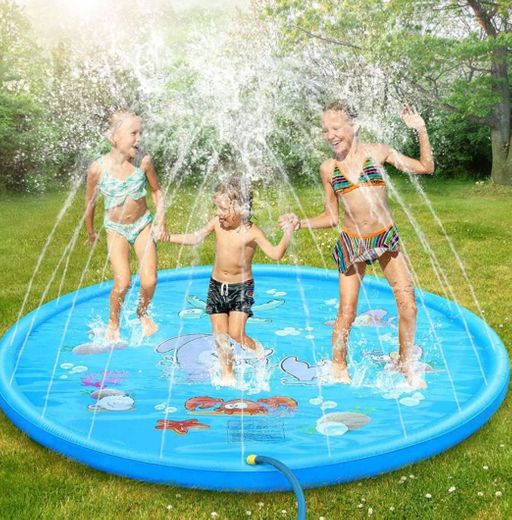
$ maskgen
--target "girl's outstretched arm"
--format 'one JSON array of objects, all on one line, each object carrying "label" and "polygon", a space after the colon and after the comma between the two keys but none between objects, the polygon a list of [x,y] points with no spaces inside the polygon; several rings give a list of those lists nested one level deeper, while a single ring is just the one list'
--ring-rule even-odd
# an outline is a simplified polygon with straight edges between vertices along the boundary
[{"label": "girl's outstretched arm", "polygon": [[96,161],[89,168],[87,172],[87,179],[85,199],[85,222],[88,235],[88,241],[91,245],[95,243],[98,238],[94,229],[94,218],[97,193],[97,186],[101,175],[101,171]]},{"label": "girl's outstretched arm", "polygon": [[419,160],[411,158],[386,145],[380,145],[384,162],[388,162],[400,170],[412,174],[433,174],[435,167],[432,150],[429,140],[425,123],[423,119],[414,108],[405,105],[401,112],[402,119],[408,127],[417,130],[420,149],[420,156]]},{"label": "girl's outstretched arm", "polygon": [[267,238],[261,229],[254,225],[253,226],[254,239],[256,243],[269,258],[278,261],[283,257],[290,243],[294,230],[295,222],[291,221],[283,223],[283,227],[284,233],[279,243],[274,246]]},{"label": "girl's outstretched arm", "polygon": [[[320,214],[314,217],[301,219],[299,222],[299,228],[308,228],[313,229],[334,227],[338,225],[339,215],[338,200],[331,184],[332,172],[332,160],[327,160],[320,166],[320,172],[324,193],[324,211]],[[282,223],[282,219],[279,220],[280,224]]]},{"label": "girl's outstretched arm", "polygon": [[160,230],[160,232],[165,233],[167,232],[165,221],[165,202],[155,169],[150,156],[146,155],[141,162],[141,168],[147,178],[150,187],[152,199],[156,209],[155,220],[154,226]]},{"label": "girl's outstretched arm", "polygon": [[215,228],[215,224],[217,216],[209,221],[207,225],[200,229],[192,233],[184,234],[175,234],[167,233],[162,236],[161,240],[167,242],[185,245],[196,245],[200,243],[209,235],[213,232]]}]

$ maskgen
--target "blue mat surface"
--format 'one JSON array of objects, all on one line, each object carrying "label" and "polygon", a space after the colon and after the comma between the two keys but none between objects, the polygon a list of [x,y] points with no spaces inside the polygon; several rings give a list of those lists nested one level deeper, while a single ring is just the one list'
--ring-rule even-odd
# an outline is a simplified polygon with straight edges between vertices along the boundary
[{"label": "blue mat surface", "polygon": [[122,319],[122,344],[108,345],[102,338],[108,315],[108,297],[112,282],[85,288],[42,306],[13,325],[0,342],[0,405],[11,420],[36,441],[67,456],[101,470],[138,479],[199,488],[238,491],[270,491],[290,489],[285,478],[270,468],[246,465],[245,458],[251,453],[279,458],[292,469],[305,488],[365,478],[429,457],[463,440],[489,420],[505,397],[509,376],[509,360],[501,340],[480,318],[452,302],[417,290],[418,323],[416,355],[429,387],[423,390],[410,389],[395,368],[397,345],[397,319],[394,299],[387,283],[377,277],[365,276],[356,320],[350,338],[350,370],[354,381],[350,386],[328,383],[332,327],[338,304],[337,272],[307,267],[256,265],[253,270],[256,283],[254,317],[248,322],[247,333],[265,345],[266,359],[260,360],[236,346],[238,388],[219,387],[219,368],[209,322],[204,309],[211,266],[161,271],[151,311],[160,328],[152,338],[143,338],[135,313],[137,283],[128,297]]}]

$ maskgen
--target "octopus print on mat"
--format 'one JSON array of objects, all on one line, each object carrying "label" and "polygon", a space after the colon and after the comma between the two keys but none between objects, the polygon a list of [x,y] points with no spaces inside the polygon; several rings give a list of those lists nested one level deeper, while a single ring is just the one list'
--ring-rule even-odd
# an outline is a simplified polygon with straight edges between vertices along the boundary
[{"label": "octopus print on mat", "polygon": [[[419,391],[409,386],[395,365],[398,346],[395,302],[388,284],[367,274],[364,279],[365,298],[360,299],[356,324],[350,335],[352,385],[334,384],[329,377],[332,328],[324,324],[335,317],[339,297],[337,272],[306,267],[254,265],[255,291],[254,319],[247,324],[248,333],[264,346],[264,355],[258,357],[233,342],[236,378],[245,384],[234,388],[217,385],[212,371],[217,361],[209,320],[179,314],[186,307],[192,307],[190,295],[206,295],[211,266],[162,271],[152,305],[160,329],[151,338],[139,338],[137,320],[129,310],[136,307],[137,280],[133,278],[134,291],[121,318],[122,345],[103,344],[89,333],[94,324],[108,321],[109,283],[82,289],[38,308],[15,324],[0,342],[0,404],[9,419],[39,443],[93,467],[132,478],[197,488],[239,491],[272,491],[289,489],[286,480],[268,468],[246,465],[246,456],[254,452],[277,458],[292,469],[303,486],[310,487],[368,477],[432,456],[463,440],[486,422],[501,403],[509,383],[508,356],[499,338],[485,323],[464,308],[432,294],[418,291],[418,326],[414,362],[429,386]],[[265,384],[255,385],[262,376]]]}]

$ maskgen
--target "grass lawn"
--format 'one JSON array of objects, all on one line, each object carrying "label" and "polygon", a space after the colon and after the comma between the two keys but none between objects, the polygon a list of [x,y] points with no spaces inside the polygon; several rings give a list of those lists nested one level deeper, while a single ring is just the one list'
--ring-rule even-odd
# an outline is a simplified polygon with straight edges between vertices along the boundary
[{"label": "grass lawn", "polygon": [[[142,483],[102,473],[67,459],[33,442],[16,428],[0,413],[0,519],[120,518],[149,519],[210,519],[213,511],[221,520],[295,518],[295,498],[289,493],[238,495],[182,489]],[[309,518],[332,520],[363,517],[413,519],[512,519],[512,399],[509,395],[496,415],[479,431],[461,444],[432,459],[368,480],[306,491]],[[512,189],[464,182],[448,182],[426,178],[424,188],[461,259],[487,321],[500,335],[510,351],[512,344]],[[65,192],[37,197],[3,195],[0,199],[0,254],[3,261],[0,291],[1,334],[16,321],[38,260],[66,197]],[[84,273],[89,252],[83,228],[70,254],[62,255],[81,217],[83,194],[79,192],[58,225],[41,262],[23,311],[23,315],[62,292],[74,291],[82,280],[83,287],[111,277],[110,267],[105,265],[105,240],[103,236]],[[427,205],[406,179],[398,179],[397,187],[412,216],[420,225],[451,287],[441,286],[433,271],[430,258],[422,246],[406,214],[396,200],[392,202],[394,215],[421,288],[454,299],[476,313],[477,307],[449,244]],[[330,250],[336,238],[335,230],[320,230],[315,232],[318,248],[306,231],[297,234],[284,262],[331,267]],[[202,225],[211,206],[207,195],[197,196],[193,189],[183,189],[172,201],[168,219],[171,229],[178,231]],[[256,222],[272,236],[278,214],[287,211],[302,212],[291,194],[276,189],[256,192]],[[160,269],[213,261],[212,238],[197,249],[166,245],[159,248]],[[300,187],[295,191],[307,216],[315,214],[323,208],[321,188]],[[264,258],[258,254],[256,262],[264,262]]]}]

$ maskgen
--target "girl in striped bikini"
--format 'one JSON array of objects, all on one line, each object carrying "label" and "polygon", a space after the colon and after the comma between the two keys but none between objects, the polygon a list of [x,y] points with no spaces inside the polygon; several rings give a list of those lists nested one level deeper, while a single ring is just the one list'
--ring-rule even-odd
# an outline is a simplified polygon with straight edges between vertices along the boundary
[{"label": "girl in striped bikini", "polygon": [[317,216],[300,220],[299,227],[312,229],[338,226],[340,201],[343,206],[345,216],[344,223],[333,253],[339,272],[340,302],[332,339],[332,380],[343,383],[351,383],[347,365],[347,349],[349,332],[356,315],[358,297],[366,265],[378,261],[393,291],[399,313],[399,355],[397,365],[410,385],[416,388],[426,388],[425,380],[414,370],[413,353],[417,310],[411,273],[400,247],[399,236],[388,207],[383,163],[389,163],[403,171],[414,174],[431,174],[434,170],[434,163],[425,123],[415,109],[405,105],[401,112],[404,123],[418,133],[420,152],[419,160],[408,157],[384,144],[367,144],[358,142],[356,135],[358,128],[355,110],[348,105],[337,102],[324,107],[322,120],[324,136],[334,151],[334,158],[324,161],[320,169],[325,198],[324,212]]}]

